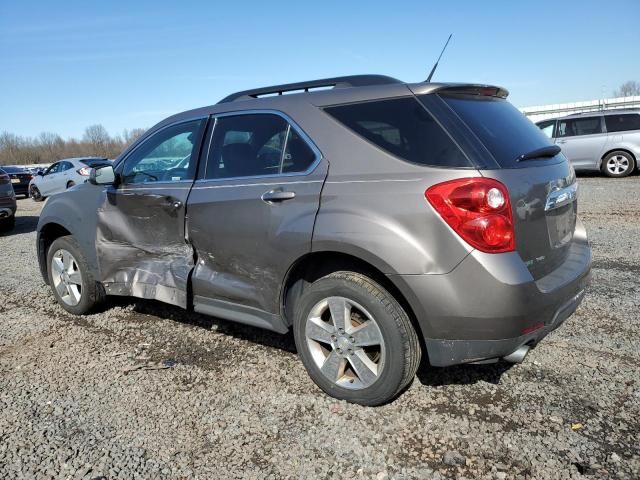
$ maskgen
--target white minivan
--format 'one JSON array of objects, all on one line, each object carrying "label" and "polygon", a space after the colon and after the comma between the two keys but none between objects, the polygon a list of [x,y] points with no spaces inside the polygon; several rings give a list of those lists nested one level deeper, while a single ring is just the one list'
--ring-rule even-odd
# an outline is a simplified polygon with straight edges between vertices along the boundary
[{"label": "white minivan", "polygon": [[611,177],[624,177],[631,174],[638,166],[638,160],[640,156],[640,108],[631,110],[615,110],[573,114],[565,117],[537,122],[536,125],[557,144],[561,147],[563,153],[571,162],[576,170],[598,170]]}]

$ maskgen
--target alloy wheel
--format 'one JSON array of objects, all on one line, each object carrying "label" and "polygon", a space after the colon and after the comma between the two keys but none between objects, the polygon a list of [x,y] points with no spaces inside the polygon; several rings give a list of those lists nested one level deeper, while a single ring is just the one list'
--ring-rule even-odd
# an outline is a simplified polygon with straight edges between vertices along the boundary
[{"label": "alloy wheel", "polygon": [[612,156],[608,159],[606,164],[606,168],[609,173],[613,175],[620,175],[624,173],[629,169],[630,165],[629,159],[625,155],[617,154]]},{"label": "alloy wheel", "polygon": [[348,298],[335,296],[323,299],[312,308],[306,320],[305,334],[310,353],[316,365],[325,377],[339,386],[351,389],[361,389],[369,387],[379,378],[384,366],[385,349],[383,336],[376,321],[365,308]]},{"label": "alloy wheel", "polygon": [[51,268],[53,285],[61,300],[68,305],[73,306],[77,305],[81,300],[83,285],[81,273],[76,260],[72,254],[64,249],[59,249],[54,253],[51,263]]}]

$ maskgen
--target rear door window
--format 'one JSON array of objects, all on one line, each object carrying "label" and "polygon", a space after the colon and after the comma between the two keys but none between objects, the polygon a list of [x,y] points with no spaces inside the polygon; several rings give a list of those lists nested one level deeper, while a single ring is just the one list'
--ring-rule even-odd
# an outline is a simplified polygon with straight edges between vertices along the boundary
[{"label": "rear door window", "polygon": [[617,132],[635,130],[640,130],[640,114],[622,114],[618,115],[608,115],[604,116],[605,120],[606,128],[608,132]]},{"label": "rear door window", "polygon": [[546,146],[553,145],[549,138],[532,122],[510,103],[503,99],[495,97],[441,94],[441,98],[478,138],[502,168],[514,168],[524,166],[515,159],[524,154]]},{"label": "rear door window", "polygon": [[221,179],[275,175],[286,173],[301,173],[307,171],[316,159],[316,154],[306,142],[284,118],[276,114],[260,113],[223,116],[217,119],[212,135],[210,151],[207,162],[206,179]]},{"label": "rear door window", "polygon": [[347,127],[378,147],[393,155],[409,162],[428,166],[447,167],[471,167],[470,162],[450,137],[421,104],[413,97],[388,100],[375,101],[329,107],[325,108],[326,112]]},{"label": "rear door window", "polygon": [[560,120],[558,123],[557,137],[584,136],[583,135],[599,134],[602,133],[602,126],[601,117],[597,116],[598,117],[591,117]]}]

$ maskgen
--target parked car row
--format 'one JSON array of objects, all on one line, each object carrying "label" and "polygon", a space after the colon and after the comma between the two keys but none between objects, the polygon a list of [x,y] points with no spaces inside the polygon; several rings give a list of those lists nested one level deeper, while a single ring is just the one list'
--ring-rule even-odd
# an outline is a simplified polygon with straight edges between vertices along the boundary
[{"label": "parked car row", "polygon": [[625,177],[637,170],[640,157],[640,109],[629,109],[575,114],[559,118],[537,122],[536,125],[550,138],[561,147],[562,151],[572,164],[576,170],[591,170],[600,171],[610,177]]},{"label": "parked car row", "polygon": [[10,175],[0,167],[0,231],[11,229],[15,223],[15,214],[17,207],[16,198]]}]

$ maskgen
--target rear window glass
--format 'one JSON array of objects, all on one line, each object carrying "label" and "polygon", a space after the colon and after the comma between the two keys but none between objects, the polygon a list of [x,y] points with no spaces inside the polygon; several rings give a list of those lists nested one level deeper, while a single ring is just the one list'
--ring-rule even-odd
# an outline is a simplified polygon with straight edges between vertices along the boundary
[{"label": "rear window glass", "polygon": [[606,126],[608,132],[614,132],[634,130],[640,130],[640,114],[622,114],[620,115],[607,115],[604,117]]},{"label": "rear window glass", "polygon": [[412,97],[328,107],[325,111],[344,125],[380,148],[400,158],[410,162],[429,166],[448,167],[469,167],[470,163],[458,147],[428,112]]},{"label": "rear window glass", "polygon": [[552,144],[548,137],[532,122],[510,103],[503,99],[492,97],[472,97],[456,95],[441,95],[441,97],[480,140],[502,168],[511,168],[521,166],[516,160],[521,155]]},{"label": "rear window glass", "polygon": [[108,164],[110,163],[108,159],[85,159],[80,162],[90,167],[95,167],[95,166]]}]

